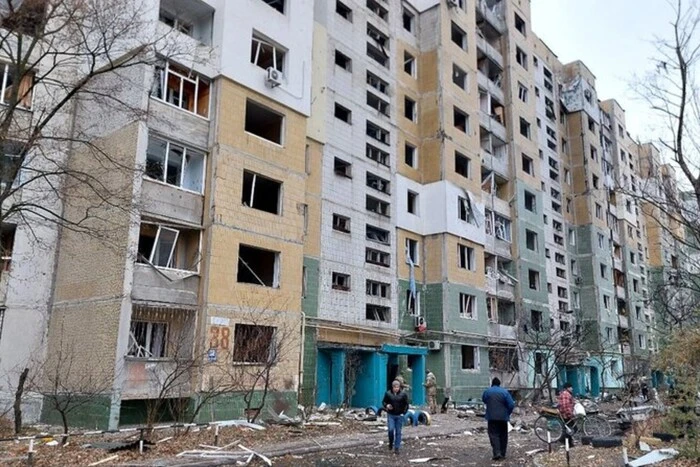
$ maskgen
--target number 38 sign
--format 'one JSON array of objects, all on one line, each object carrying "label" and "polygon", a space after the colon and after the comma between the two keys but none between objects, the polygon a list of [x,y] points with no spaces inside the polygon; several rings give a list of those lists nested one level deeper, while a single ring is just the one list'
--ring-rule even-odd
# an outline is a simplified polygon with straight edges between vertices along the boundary
[{"label": "number 38 sign", "polygon": [[209,348],[214,349],[222,349],[227,350],[229,349],[230,333],[230,328],[227,326],[211,326],[209,333],[210,338],[209,343]]}]

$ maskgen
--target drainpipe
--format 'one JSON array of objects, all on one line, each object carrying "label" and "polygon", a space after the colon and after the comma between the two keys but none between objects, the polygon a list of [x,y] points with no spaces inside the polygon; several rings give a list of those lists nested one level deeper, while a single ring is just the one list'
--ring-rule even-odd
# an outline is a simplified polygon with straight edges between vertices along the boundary
[{"label": "drainpipe", "polygon": [[302,391],[304,375],[303,363],[304,363],[305,337],[306,315],[302,310],[301,315],[302,318],[301,323],[301,331],[300,350],[300,354],[298,368],[298,394],[297,401],[299,405],[301,401],[300,399]]}]

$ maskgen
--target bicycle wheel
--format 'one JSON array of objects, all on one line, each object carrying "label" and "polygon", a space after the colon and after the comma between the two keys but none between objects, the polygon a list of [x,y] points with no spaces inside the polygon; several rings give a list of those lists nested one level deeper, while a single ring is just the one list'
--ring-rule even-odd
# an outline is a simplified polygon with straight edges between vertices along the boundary
[{"label": "bicycle wheel", "polygon": [[563,436],[564,431],[563,424],[560,419],[545,416],[541,416],[534,422],[534,430],[537,437],[544,442],[548,442],[548,438],[547,433],[550,432],[550,439],[553,443],[559,441]]},{"label": "bicycle wheel", "polygon": [[585,418],[583,422],[583,431],[586,436],[599,437],[605,437],[609,436],[612,432],[612,428],[608,420],[600,416],[591,416]]}]

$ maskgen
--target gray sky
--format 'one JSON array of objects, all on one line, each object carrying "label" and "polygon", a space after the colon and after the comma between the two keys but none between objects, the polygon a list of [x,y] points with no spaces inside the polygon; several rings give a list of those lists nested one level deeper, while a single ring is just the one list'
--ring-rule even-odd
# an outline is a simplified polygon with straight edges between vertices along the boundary
[{"label": "gray sky", "polygon": [[550,47],[563,63],[581,59],[596,77],[596,86],[600,100],[615,98],[626,111],[626,120],[629,132],[643,141],[648,140],[653,130],[649,123],[651,116],[645,103],[637,99],[629,87],[634,73],[642,74],[653,66],[649,59],[655,55],[654,36],[666,36],[670,33],[671,8],[665,0],[531,0],[532,30]]}]

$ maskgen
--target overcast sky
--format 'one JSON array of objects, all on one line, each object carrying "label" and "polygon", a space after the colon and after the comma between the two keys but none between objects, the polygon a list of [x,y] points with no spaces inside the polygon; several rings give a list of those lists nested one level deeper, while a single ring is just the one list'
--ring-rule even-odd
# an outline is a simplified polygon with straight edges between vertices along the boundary
[{"label": "overcast sky", "polygon": [[654,36],[668,36],[670,29],[669,23],[672,17],[672,11],[666,0],[531,0],[531,13],[532,29],[550,47],[563,63],[582,60],[596,77],[596,87],[600,100],[615,98],[626,111],[626,120],[629,132],[641,140],[650,139],[650,115],[644,102],[638,101],[630,88],[630,81],[635,73],[642,74],[652,66],[649,59],[655,55]]}]

